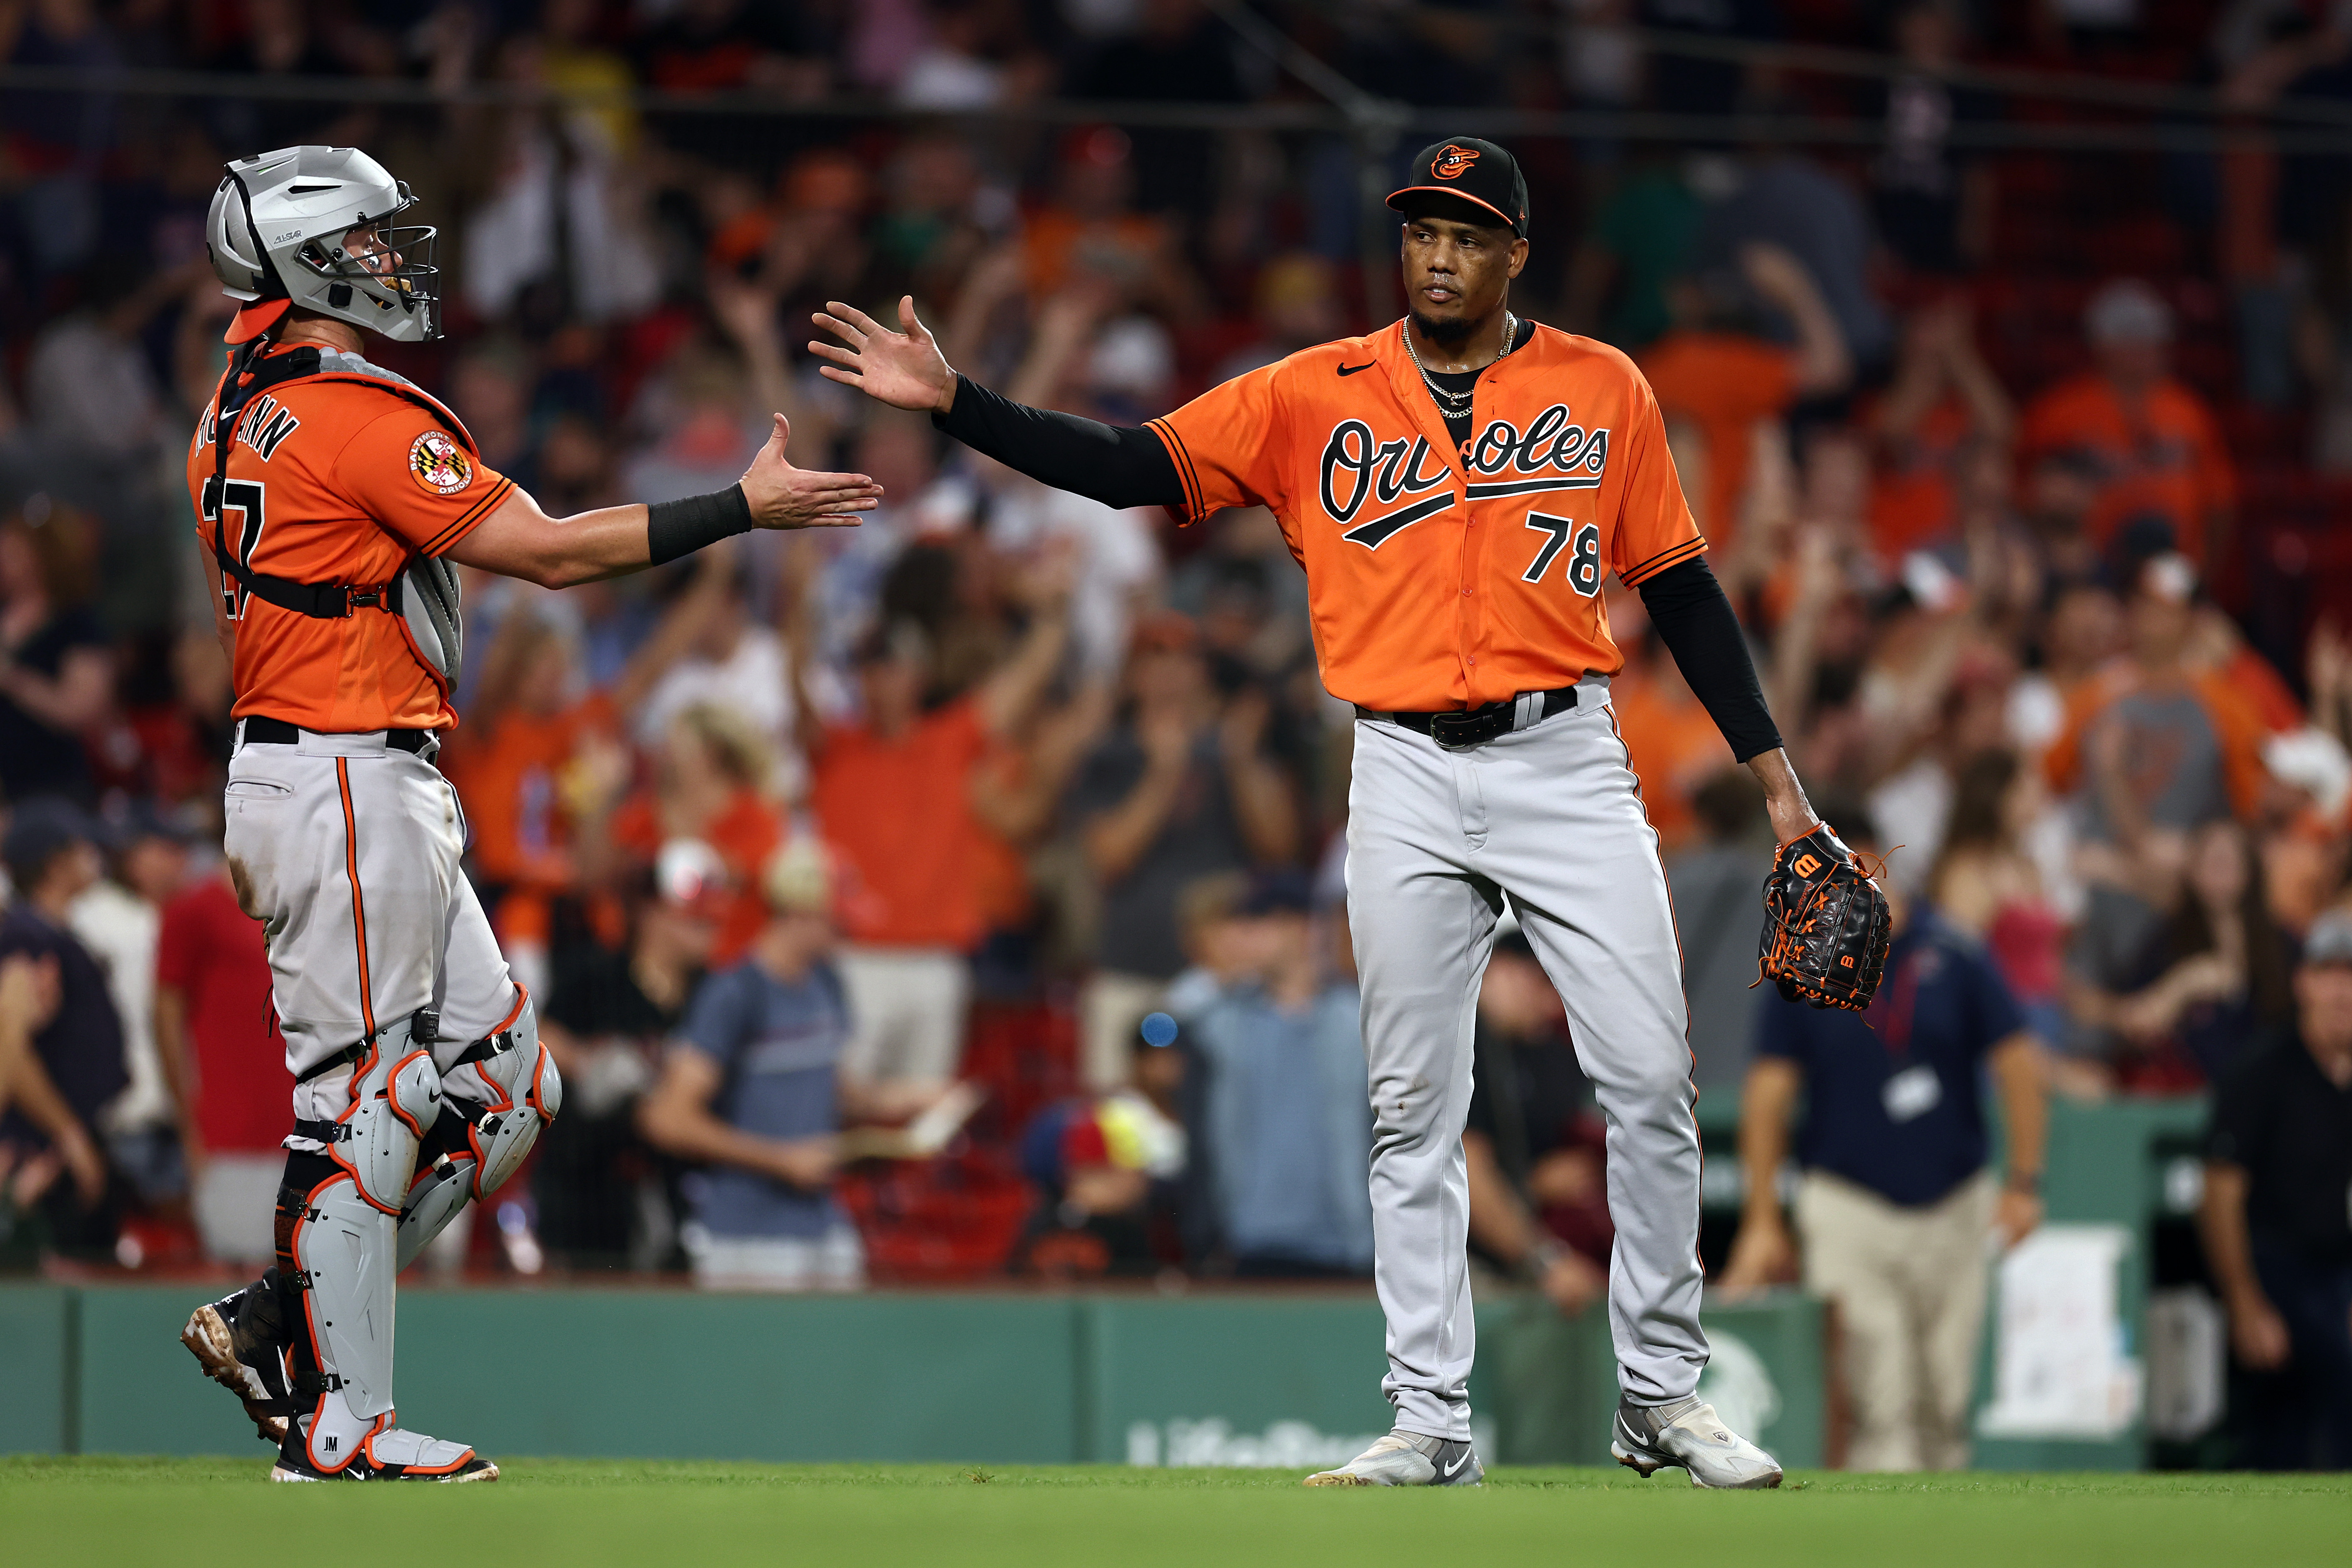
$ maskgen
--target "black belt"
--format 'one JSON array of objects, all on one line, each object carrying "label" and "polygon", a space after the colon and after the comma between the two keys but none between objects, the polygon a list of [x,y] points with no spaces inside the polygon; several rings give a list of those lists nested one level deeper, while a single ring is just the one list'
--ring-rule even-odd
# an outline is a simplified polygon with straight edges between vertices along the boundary
[{"label": "black belt", "polygon": [[[1388,721],[1430,737],[1443,747],[1458,748],[1490,741],[1518,729],[1519,699],[1470,710],[1438,712],[1382,712],[1357,707],[1359,717]],[[1528,721],[1530,725],[1579,706],[1579,687],[1571,686],[1541,692],[1538,710]]]},{"label": "black belt", "polygon": [[[243,739],[246,743],[299,745],[302,731],[298,726],[272,717],[254,714],[243,720]],[[391,729],[383,731],[386,747],[415,754],[422,754],[433,746],[436,731],[413,729]]]}]

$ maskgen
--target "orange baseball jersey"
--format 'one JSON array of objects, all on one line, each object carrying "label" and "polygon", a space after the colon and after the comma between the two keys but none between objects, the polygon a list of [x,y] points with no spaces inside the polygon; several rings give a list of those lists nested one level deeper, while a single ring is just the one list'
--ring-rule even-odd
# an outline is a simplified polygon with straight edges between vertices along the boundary
[{"label": "orange baseball jersey", "polygon": [[[440,556],[479,524],[514,487],[483,463],[461,423],[437,402],[386,373],[366,374],[353,356],[330,354],[323,373],[278,382],[250,399],[238,419],[219,506],[207,512],[207,496],[215,468],[212,412],[201,422],[189,448],[186,474],[205,559],[211,560],[216,524],[233,558],[252,573],[302,583],[377,587],[397,577],[413,552]],[[234,715],[267,715],[321,732],[448,728],[457,721],[440,677],[416,649],[403,616],[380,606],[358,606],[341,618],[317,618],[266,602],[224,574],[221,603],[236,627]]]},{"label": "orange baseball jersey", "polygon": [[1215,388],[1150,426],[1169,449],[1184,484],[1188,521],[1234,505],[1267,505],[1308,575],[1311,621],[1322,679],[1333,696],[1380,711],[1439,711],[1482,706],[1621,668],[1600,589],[1608,572],[1633,585],[1705,550],[1672,465],[1655,398],[1632,361],[1611,346],[1542,326],[1476,382],[1472,439],[1457,452],[1402,341],[1402,322],[1370,335],[1314,347]]}]

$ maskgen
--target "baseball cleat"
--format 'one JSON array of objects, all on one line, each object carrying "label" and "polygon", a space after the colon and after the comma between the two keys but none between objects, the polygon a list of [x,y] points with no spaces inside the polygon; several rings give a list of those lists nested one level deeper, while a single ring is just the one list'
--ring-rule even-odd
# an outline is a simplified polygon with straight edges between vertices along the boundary
[{"label": "baseball cleat", "polygon": [[1783,1470],[1769,1455],[1727,1428],[1712,1407],[1694,1396],[1667,1406],[1645,1407],[1621,1402],[1613,1425],[1611,1453],[1620,1462],[1645,1479],[1662,1468],[1684,1467],[1695,1487],[1716,1489],[1772,1489],[1780,1486]]},{"label": "baseball cleat", "polygon": [[1301,1483],[1307,1486],[1475,1486],[1483,1484],[1483,1468],[1469,1442],[1446,1440],[1399,1430],[1382,1436],[1363,1453],[1339,1468],[1311,1475]]},{"label": "baseball cleat", "polygon": [[299,1428],[289,1432],[270,1476],[271,1481],[291,1483],[380,1480],[423,1481],[454,1484],[497,1480],[499,1468],[462,1444],[437,1439],[388,1426],[365,1438],[361,1454],[339,1470],[321,1470],[310,1461]]},{"label": "baseball cleat", "polygon": [[207,1375],[239,1397],[261,1440],[282,1445],[295,1407],[282,1356],[274,1280],[266,1275],[264,1280],[196,1309],[181,1333],[181,1342],[196,1358]]}]

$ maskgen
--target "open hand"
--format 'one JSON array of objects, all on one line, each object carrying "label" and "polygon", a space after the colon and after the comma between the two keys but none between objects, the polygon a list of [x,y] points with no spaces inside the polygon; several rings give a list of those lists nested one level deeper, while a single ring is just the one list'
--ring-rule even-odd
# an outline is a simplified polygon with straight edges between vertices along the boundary
[{"label": "open hand", "polygon": [[856,388],[890,405],[912,411],[944,413],[951,406],[957,382],[932,334],[917,317],[911,294],[899,301],[900,331],[891,331],[852,306],[829,300],[826,311],[813,314],[812,321],[843,340],[844,346],[813,340],[807,346],[812,354],[829,363],[819,369],[825,377]]},{"label": "open hand", "polygon": [[774,531],[815,527],[856,526],[858,513],[873,510],[884,489],[866,475],[820,472],[795,468],[784,457],[792,430],[784,415],[775,414],[772,433],[742,478],[741,484],[756,526]]}]

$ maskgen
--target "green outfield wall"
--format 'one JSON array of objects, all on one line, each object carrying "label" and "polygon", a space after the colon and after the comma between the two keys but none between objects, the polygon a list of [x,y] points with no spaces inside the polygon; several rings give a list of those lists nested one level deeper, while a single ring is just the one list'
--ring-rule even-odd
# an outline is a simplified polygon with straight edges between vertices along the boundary
[{"label": "green outfield wall", "polygon": [[[1369,1292],[885,1293],[794,1299],[649,1288],[406,1289],[400,1296],[398,1400],[404,1422],[500,1454],[756,1459],[1263,1465],[1318,1468],[1347,1458],[1386,1426],[1382,1319]],[[203,1287],[19,1285],[0,1291],[0,1452],[262,1453],[231,1398],[201,1377],[175,1336]],[[1566,1320],[1532,1297],[1483,1302],[1473,1401],[1486,1451],[1499,1463],[1603,1463],[1616,1387],[1603,1313]],[[1822,1316],[1818,1303],[1793,1295],[1706,1315],[1717,1352],[1703,1392],[1793,1466],[1819,1464],[1824,1426]]]}]

